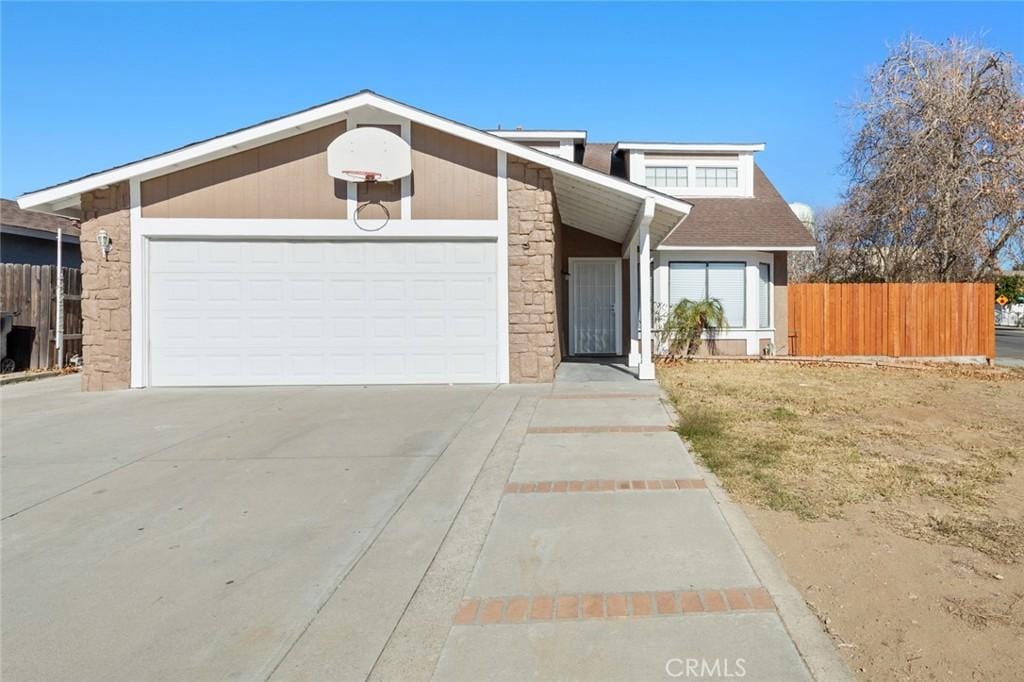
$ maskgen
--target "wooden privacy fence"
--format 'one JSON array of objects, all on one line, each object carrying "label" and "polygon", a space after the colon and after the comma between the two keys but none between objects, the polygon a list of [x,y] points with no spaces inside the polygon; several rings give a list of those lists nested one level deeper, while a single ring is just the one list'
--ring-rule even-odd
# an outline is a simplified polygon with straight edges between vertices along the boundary
[{"label": "wooden privacy fence", "polygon": [[810,356],[867,356],[924,357],[983,356],[990,359],[995,356],[994,285],[981,283],[900,283],[896,284],[795,284],[788,287],[789,355]]},{"label": "wooden privacy fence", "polygon": [[[14,319],[15,330],[8,337],[8,355],[18,360],[18,369],[48,368],[56,364],[56,317],[57,267],[51,265],[3,264],[0,279],[0,311],[18,313]],[[65,364],[74,354],[82,354],[81,275],[78,269],[64,268],[64,354]]]}]

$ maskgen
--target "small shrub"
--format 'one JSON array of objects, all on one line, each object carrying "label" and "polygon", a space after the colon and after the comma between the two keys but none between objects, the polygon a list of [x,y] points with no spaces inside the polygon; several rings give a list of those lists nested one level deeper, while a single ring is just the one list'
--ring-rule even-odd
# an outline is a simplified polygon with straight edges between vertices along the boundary
[{"label": "small shrub", "polygon": [[716,330],[726,327],[727,322],[723,308],[718,298],[699,301],[684,299],[671,308],[660,322],[662,343],[670,354],[692,356],[699,350],[705,331],[712,341]]}]

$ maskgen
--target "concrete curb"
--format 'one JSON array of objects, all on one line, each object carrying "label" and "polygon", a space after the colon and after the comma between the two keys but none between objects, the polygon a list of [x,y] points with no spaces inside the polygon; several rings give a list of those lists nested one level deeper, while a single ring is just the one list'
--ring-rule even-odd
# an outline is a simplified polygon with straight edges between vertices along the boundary
[{"label": "concrete curb", "polygon": [[12,374],[0,375],[0,386],[10,385],[14,384],[59,376],[63,373],[61,370],[44,370],[42,371],[29,371],[13,373]]},{"label": "concrete curb", "polygon": [[[755,573],[774,601],[780,618],[812,676],[817,680],[825,682],[842,681],[853,681],[854,677],[831,640],[799,592],[790,582],[780,562],[758,533],[740,506],[731,500],[715,475],[694,459],[695,463],[719,509]],[[678,424],[679,416],[663,388],[661,394],[662,403],[673,423]],[[687,450],[694,453],[689,444],[684,440]]]}]

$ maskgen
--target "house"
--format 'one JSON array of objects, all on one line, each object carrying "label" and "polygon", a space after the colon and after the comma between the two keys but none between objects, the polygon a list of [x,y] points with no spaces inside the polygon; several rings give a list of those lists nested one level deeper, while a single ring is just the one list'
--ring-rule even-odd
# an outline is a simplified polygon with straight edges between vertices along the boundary
[{"label": "house", "polygon": [[[719,352],[753,355],[772,344],[779,353],[786,349],[786,253],[813,248],[811,237],[754,161],[763,144],[589,143],[583,131],[480,130],[365,90],[329,103],[24,195],[20,206],[81,216],[83,241],[84,386],[87,390],[155,386],[212,385],[549,382],[564,356],[625,355],[641,379],[653,379],[654,313],[681,298],[721,298],[731,325],[719,335]],[[387,129],[411,148],[411,173],[392,183],[351,183],[328,175],[327,147],[347,132],[369,126]]]},{"label": "house", "polygon": [[66,267],[79,268],[82,262],[79,245],[79,226],[77,220],[63,216],[23,209],[14,201],[0,198],[0,263],[8,263],[38,265],[56,265],[58,230],[62,230],[62,241],[63,245],[62,264]]}]

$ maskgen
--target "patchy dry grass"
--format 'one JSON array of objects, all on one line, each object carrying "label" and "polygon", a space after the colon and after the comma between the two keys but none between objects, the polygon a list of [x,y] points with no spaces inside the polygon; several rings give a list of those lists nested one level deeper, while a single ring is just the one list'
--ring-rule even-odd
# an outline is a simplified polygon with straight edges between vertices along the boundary
[{"label": "patchy dry grass", "polygon": [[694,362],[659,368],[659,376],[681,415],[679,432],[740,501],[840,650],[857,677],[868,680],[1003,679],[1024,666],[1024,481],[1024,372],[997,373],[976,369],[949,368],[916,370],[811,364]]},{"label": "patchy dry grass", "polygon": [[990,519],[985,512],[994,489],[1021,464],[1023,429],[1019,416],[1024,408],[1024,383],[1020,374],[958,368],[917,370],[802,364],[694,362],[660,368],[660,378],[680,414],[679,434],[690,442],[707,467],[719,475],[732,494],[745,502],[796,513],[803,518],[835,518],[850,504],[878,500],[932,499],[953,511],[942,524],[926,518],[895,524],[907,531],[947,542],[964,544],[1009,558],[1024,547],[1024,527],[1020,520]]}]

